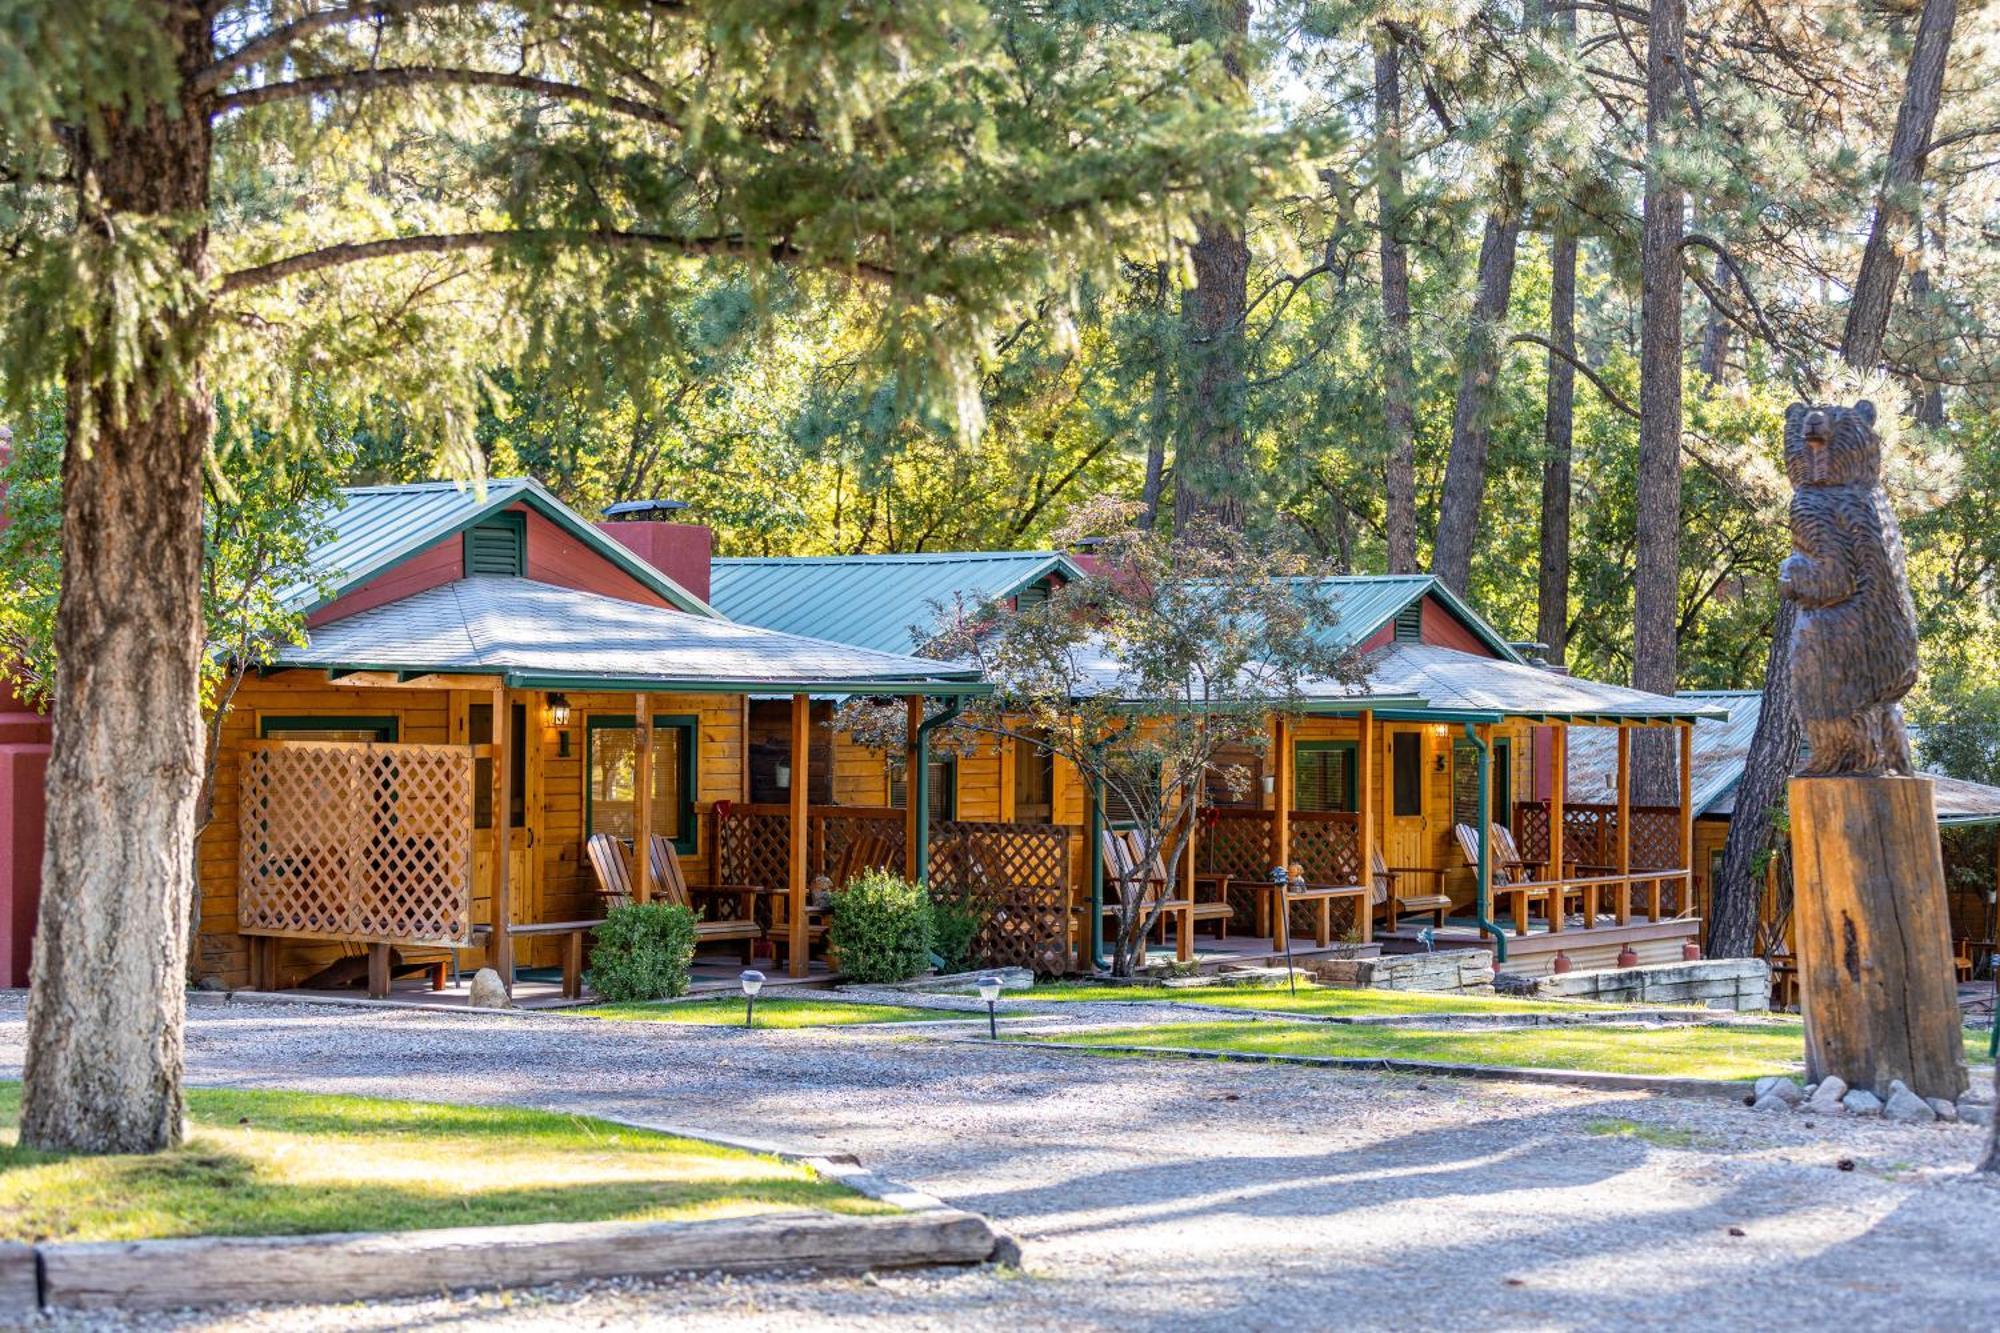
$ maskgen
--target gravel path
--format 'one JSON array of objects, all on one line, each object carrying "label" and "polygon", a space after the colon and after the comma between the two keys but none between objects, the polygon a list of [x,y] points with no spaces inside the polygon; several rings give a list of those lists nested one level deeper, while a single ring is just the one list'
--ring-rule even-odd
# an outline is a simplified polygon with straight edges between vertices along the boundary
[{"label": "gravel path", "polygon": [[[857,1155],[865,1165],[989,1216],[1024,1243],[1024,1269],[883,1276],[878,1280],[719,1278],[146,1321],[159,1328],[627,1327],[673,1318],[679,1327],[1118,1328],[1589,1328],[1838,1319],[1945,1329],[1988,1327],[2000,1302],[2000,1183],[1968,1176],[1983,1130],[1772,1118],[1721,1102],[1272,1066],[1104,1059],[970,1045],[885,1027],[779,1032],[535,1017],[241,1004],[193,1011],[189,1070],[195,1082],[530,1105],[673,1123]],[[20,1004],[0,999],[0,1073],[19,1074]]]}]

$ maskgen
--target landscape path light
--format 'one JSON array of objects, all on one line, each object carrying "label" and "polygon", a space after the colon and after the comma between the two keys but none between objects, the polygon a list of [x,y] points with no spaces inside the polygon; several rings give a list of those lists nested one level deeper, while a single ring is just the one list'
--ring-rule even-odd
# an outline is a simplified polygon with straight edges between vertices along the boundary
[{"label": "landscape path light", "polygon": [[979,978],[977,988],[988,1009],[989,1019],[989,1037],[997,1041],[997,1027],[996,1004],[1002,989],[1002,979],[996,974],[988,973]]},{"label": "landscape path light", "polygon": [[754,1010],[754,1002],[765,981],[764,973],[754,969],[746,969],[740,973],[739,979],[741,987],[746,999],[746,1011],[745,1025],[748,1029],[753,1026]]}]

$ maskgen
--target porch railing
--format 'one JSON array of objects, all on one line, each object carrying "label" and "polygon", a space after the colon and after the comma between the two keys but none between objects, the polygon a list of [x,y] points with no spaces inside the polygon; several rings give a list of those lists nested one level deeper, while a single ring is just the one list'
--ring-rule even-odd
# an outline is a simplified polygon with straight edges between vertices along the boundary
[{"label": "porch railing", "polygon": [[339,742],[267,741],[245,743],[239,763],[238,850],[238,932],[246,934],[380,943],[467,944],[473,932],[473,756],[466,746]]},{"label": "porch railing", "polygon": [[[1070,830],[1067,826],[973,821],[935,821],[928,832],[929,879],[937,893],[975,906],[983,922],[971,950],[978,966],[1026,966],[1044,974],[1068,971],[1071,919]],[[731,804],[712,815],[717,882],[779,888],[789,883],[792,827],[789,807],[772,804]],[[807,809],[807,879],[833,874],[844,848],[856,837],[873,833],[893,845],[892,870],[904,872],[904,811],[889,807],[818,806]]]},{"label": "porch railing", "polygon": [[[1612,902],[1619,925],[1629,916],[1629,897],[1644,893],[1648,918],[1655,921],[1690,910],[1693,902],[1691,868],[1680,865],[1680,811],[1674,806],[1635,805],[1628,807],[1631,820],[1628,874],[1618,874],[1619,851],[1618,805],[1607,803],[1564,804],[1563,867],[1555,867],[1555,880],[1590,901],[1601,897]],[[1514,807],[1516,843],[1525,861],[1547,863],[1550,852],[1550,804],[1543,802],[1518,802]],[[1595,921],[1586,900],[1585,923]],[[1571,866],[1577,873],[1564,875]]]}]

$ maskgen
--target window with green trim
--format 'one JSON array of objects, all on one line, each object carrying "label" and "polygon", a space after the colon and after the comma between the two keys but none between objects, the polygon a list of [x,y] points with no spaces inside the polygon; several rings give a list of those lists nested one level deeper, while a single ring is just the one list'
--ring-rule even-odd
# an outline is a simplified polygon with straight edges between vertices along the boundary
[{"label": "window with green trim", "polygon": [[1303,812],[1358,812],[1358,745],[1350,741],[1300,741],[1295,744],[1293,809]]},{"label": "window with green trim", "polygon": [[259,718],[260,738],[268,740],[394,742],[398,739],[399,719],[392,715],[359,716],[353,715],[298,716],[266,716]]},{"label": "window with green trim", "polygon": [[464,571],[466,575],[507,575],[519,577],[525,574],[526,516],[520,513],[505,512],[487,518],[464,532]]},{"label": "window with green trim", "polygon": [[[636,727],[633,715],[593,714],[586,719],[585,796],[586,836],[602,832],[630,840],[636,834]],[[691,715],[653,718],[652,832],[670,838],[679,852],[692,855],[699,847],[693,797],[698,788],[698,719]]]}]

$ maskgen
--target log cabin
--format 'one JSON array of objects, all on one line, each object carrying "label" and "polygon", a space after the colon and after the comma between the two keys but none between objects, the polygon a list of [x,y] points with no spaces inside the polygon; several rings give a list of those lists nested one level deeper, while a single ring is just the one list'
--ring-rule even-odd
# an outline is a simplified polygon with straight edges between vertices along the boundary
[{"label": "log cabin", "polygon": [[[1560,966],[1608,966],[1628,950],[1646,962],[1678,960],[1701,931],[1691,897],[1692,806],[1633,807],[1629,783],[1631,738],[1641,728],[1675,728],[1683,770],[1695,720],[1724,716],[1710,705],[1591,682],[1532,664],[1467,604],[1430,575],[1330,577],[1323,582],[1339,616],[1324,632],[1367,658],[1366,684],[1330,686],[1296,717],[1272,717],[1269,743],[1226,757],[1253,773],[1247,796],[1210,782],[1191,855],[1171,871],[1191,897],[1203,880],[1228,903],[1212,941],[1177,930],[1176,955],[1213,965],[1280,958],[1293,939],[1311,933],[1303,953],[1334,948],[1333,934],[1394,950],[1488,943],[1512,971],[1536,976]],[[719,609],[745,623],[841,638],[883,650],[921,652],[940,604],[1040,596],[1074,573],[1054,552],[717,560],[711,587]],[[1006,916],[1034,946],[1005,960],[1085,970],[1101,955],[1102,842],[1091,830],[1120,822],[1120,811],[1101,807],[1070,766],[1022,739],[987,739],[926,772],[933,804],[964,820],[1061,831],[1064,886],[1041,909],[1014,902]],[[1559,771],[1571,732],[1598,728],[1614,740],[1616,789],[1580,803],[1546,775]],[[895,790],[899,771],[837,735],[826,740],[840,786],[825,793],[834,805]],[[1310,883],[1365,886],[1367,899],[1272,909],[1271,868],[1296,863]],[[819,597],[887,568],[904,577],[869,583],[868,604],[850,632],[837,608],[857,596]],[[1400,918],[1398,902],[1445,898],[1450,905],[1432,928]]]},{"label": "log cabin", "polygon": [[[754,946],[800,978],[812,972],[808,856],[827,856],[825,821],[809,822],[806,795],[819,784],[808,738],[816,702],[859,692],[921,701],[984,691],[972,674],[937,662],[732,623],[705,601],[709,534],[642,510],[596,526],[530,480],[493,480],[477,491],[449,483],[349,488],[328,521],[332,535],[312,556],[313,575],[283,595],[304,617],[303,641],[279,648],[245,678],[224,721],[213,818],[200,839],[198,967],[227,986],[274,990],[360,979],[379,995],[406,969],[442,985],[445,972],[487,965],[511,982],[518,974],[559,972],[565,995],[580,994],[583,938],[605,911],[584,845],[598,833],[623,844],[637,898],[655,894],[652,858],[631,852],[664,837],[696,895],[722,881],[729,808],[765,794],[752,787],[753,704],[775,707],[795,748],[777,788],[785,816],[764,831],[757,877],[729,879],[766,935]],[[930,832],[899,809],[867,811],[869,826],[890,825],[921,864]]]}]

